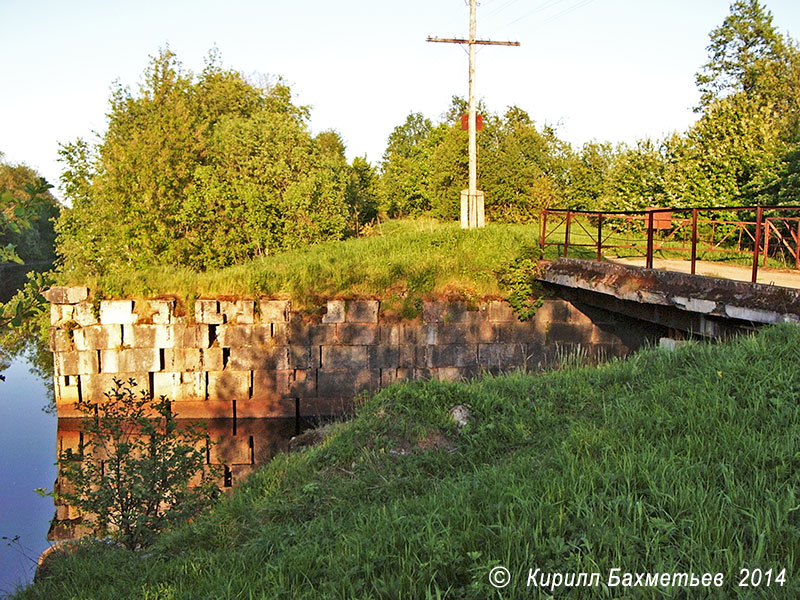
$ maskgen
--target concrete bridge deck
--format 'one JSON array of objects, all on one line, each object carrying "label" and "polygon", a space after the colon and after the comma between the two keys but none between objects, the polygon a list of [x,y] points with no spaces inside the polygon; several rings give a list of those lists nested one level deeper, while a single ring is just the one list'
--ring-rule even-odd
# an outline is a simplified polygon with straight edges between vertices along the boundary
[{"label": "concrete bridge deck", "polygon": [[559,296],[571,301],[577,301],[676,330],[709,337],[724,337],[765,324],[785,322],[800,323],[800,290],[787,287],[645,268],[626,264],[563,258],[546,264],[538,280],[554,288]]}]

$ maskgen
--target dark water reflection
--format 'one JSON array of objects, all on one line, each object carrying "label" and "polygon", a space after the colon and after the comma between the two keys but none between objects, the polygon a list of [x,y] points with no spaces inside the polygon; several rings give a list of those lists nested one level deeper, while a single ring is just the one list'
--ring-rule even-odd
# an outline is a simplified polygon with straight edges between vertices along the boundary
[{"label": "dark water reflection", "polygon": [[[217,466],[219,474],[218,484],[220,488],[229,488],[236,485],[278,453],[288,451],[290,439],[297,434],[300,423],[293,418],[285,419],[216,419],[201,421],[205,426],[212,442],[207,451],[207,464]],[[53,523],[49,536],[51,540],[63,540],[90,534],[74,511],[64,504],[57,507],[56,519]],[[57,442],[58,451],[77,450],[82,440],[81,419],[58,419]],[[180,426],[199,421],[178,420]]]}]

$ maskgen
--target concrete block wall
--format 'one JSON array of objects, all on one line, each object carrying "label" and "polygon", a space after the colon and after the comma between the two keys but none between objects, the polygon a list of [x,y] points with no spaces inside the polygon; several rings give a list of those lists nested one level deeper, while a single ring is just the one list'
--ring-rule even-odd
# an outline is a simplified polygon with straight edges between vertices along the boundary
[{"label": "concrete block wall", "polygon": [[459,302],[426,302],[418,320],[398,322],[385,318],[376,300],[330,300],[320,320],[310,320],[292,310],[290,300],[197,299],[192,315],[179,315],[174,299],[102,300],[97,307],[90,303],[88,288],[56,288],[48,292],[51,308],[51,344],[55,366],[55,396],[59,417],[80,417],[73,405],[80,398],[100,401],[116,379],[135,379],[141,389],[170,398],[178,415],[185,418],[295,418],[336,415],[351,411],[354,396],[379,389],[398,381],[425,378],[452,380],[522,368],[537,370],[578,347],[591,356],[620,356],[639,345],[647,335],[630,336],[631,327],[610,313],[582,307],[560,299],[547,299],[531,322],[519,322],[506,302],[490,301],[475,308]]}]

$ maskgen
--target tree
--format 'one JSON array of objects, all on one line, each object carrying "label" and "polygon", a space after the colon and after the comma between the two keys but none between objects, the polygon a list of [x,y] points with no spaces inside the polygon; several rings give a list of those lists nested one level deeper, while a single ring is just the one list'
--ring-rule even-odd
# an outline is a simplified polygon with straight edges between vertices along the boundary
[{"label": "tree", "polygon": [[209,506],[218,493],[212,473],[204,468],[209,437],[207,433],[195,425],[180,427],[167,397],[155,400],[147,393],[135,394],[136,381],[114,381],[115,386],[101,402],[78,401],[77,407],[84,415],[82,424],[85,442],[75,452],[69,449],[59,456],[59,465],[62,476],[69,484],[60,486],[57,495],[82,511],[84,521],[94,526],[100,535],[110,535],[130,550],[151,546],[158,532],[194,516]]},{"label": "tree", "polygon": [[771,12],[757,0],[737,0],[730,6],[730,13],[721,25],[710,33],[709,59],[696,76],[696,81],[701,93],[701,111],[707,108],[716,100],[720,100],[732,94],[743,93],[751,97],[761,97],[769,101],[790,100],[795,103],[798,80],[798,52],[792,40],[781,35],[774,26]]},{"label": "tree", "polygon": [[349,219],[345,190],[351,174],[341,147],[326,147],[324,134],[317,143],[307,130],[308,108],[292,105],[290,89],[280,81],[259,88],[245,80],[238,72],[219,67],[217,52],[211,52],[205,69],[197,76],[184,70],[173,53],[166,49],[151,60],[137,94],[118,84],[111,97],[108,130],[99,144],[91,145],[81,140],[62,146],[61,155],[67,166],[61,183],[73,206],[58,223],[58,248],[66,269],[84,275],[119,269],[141,268],[161,264],[180,264],[202,269],[224,266],[281,249],[345,236]]}]

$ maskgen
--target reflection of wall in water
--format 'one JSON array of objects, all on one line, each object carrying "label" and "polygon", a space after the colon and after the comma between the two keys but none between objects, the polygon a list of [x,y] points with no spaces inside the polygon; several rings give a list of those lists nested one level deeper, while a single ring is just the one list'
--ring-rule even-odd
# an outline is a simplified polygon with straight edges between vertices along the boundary
[{"label": "reflection of wall in water", "polygon": [[[219,474],[218,486],[223,489],[239,484],[250,474],[280,452],[288,452],[289,440],[302,429],[314,424],[309,421],[298,422],[294,418],[276,419],[248,419],[216,419],[203,421],[213,443],[207,451],[207,464],[217,466]],[[47,538],[54,541],[80,537],[91,534],[91,529],[81,525],[80,512],[56,499],[56,515]],[[57,449],[59,453],[71,449],[76,452],[83,440],[80,419],[63,418],[58,420]],[[60,479],[56,483],[56,491],[62,490],[66,482]],[[194,421],[180,420],[178,425],[182,426]]]}]

